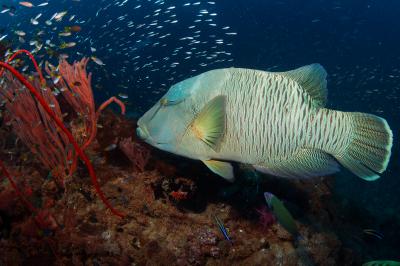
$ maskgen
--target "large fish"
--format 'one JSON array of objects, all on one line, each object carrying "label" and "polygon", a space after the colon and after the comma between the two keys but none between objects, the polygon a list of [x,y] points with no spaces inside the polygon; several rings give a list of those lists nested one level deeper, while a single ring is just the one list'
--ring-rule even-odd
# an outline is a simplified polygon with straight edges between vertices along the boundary
[{"label": "large fish", "polygon": [[203,161],[211,171],[229,180],[234,180],[232,161],[253,165],[259,171],[282,177],[306,178],[331,174],[339,170],[339,163],[359,177],[369,181],[376,180],[386,169],[390,158],[392,143],[392,133],[385,119],[370,114],[354,112],[343,112],[325,108],[327,97],[326,79],[327,73],[321,65],[313,64],[286,72],[268,72],[248,69],[232,68],[212,70],[173,85],[160,101],[143,115],[138,122],[137,135],[146,142],[162,150]]}]

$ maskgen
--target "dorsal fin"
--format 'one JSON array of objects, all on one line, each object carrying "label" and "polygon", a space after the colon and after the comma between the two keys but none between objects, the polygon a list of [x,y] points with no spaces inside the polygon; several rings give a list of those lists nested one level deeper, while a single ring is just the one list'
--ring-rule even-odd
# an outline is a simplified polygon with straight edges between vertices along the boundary
[{"label": "dorsal fin", "polygon": [[310,95],[314,102],[316,107],[324,107],[327,101],[327,80],[326,82],[327,73],[323,67],[319,64],[316,63],[305,66],[289,71],[279,73],[295,81]]}]

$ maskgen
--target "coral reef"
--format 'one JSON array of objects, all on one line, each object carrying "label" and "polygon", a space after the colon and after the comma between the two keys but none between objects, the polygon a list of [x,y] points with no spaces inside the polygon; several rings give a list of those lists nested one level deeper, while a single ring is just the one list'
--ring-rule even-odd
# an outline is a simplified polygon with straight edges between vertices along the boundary
[{"label": "coral reef", "polygon": [[[86,58],[71,65],[62,60],[58,70],[49,64],[45,67],[54,82],[48,86],[37,65],[32,59],[40,77],[28,80],[5,63],[0,62],[0,66],[12,71],[13,76],[6,73],[1,83],[1,96],[7,116],[0,121],[0,222],[0,265],[243,265],[358,265],[367,260],[383,256],[396,259],[399,244],[398,215],[383,220],[371,215],[359,206],[355,207],[344,199],[336,198],[333,193],[335,178],[329,177],[306,180],[290,180],[260,175],[247,166],[236,167],[237,181],[232,184],[214,175],[201,163],[158,151],[137,140],[134,135],[136,124],[110,111],[101,112],[110,102],[116,102],[125,111],[123,103],[113,96],[96,110],[90,85],[91,76],[86,73]],[[296,220],[300,236],[295,238],[276,222],[266,205],[263,195],[264,190],[271,192],[283,201]],[[363,238],[363,229],[372,226],[384,229],[384,241]],[[62,95],[65,102],[60,103],[53,93]],[[30,90],[21,89],[20,81]],[[124,211],[125,216],[118,213],[114,208]],[[83,160],[84,165],[78,161],[78,156]]]},{"label": "coral reef", "polygon": [[[45,68],[47,72],[53,79],[53,88],[47,82],[33,55],[27,50],[21,49],[13,53],[4,62],[0,61],[0,99],[5,106],[10,123],[15,133],[30,150],[40,158],[42,163],[50,172],[49,176],[54,176],[61,186],[64,187],[65,177],[71,176],[75,172],[79,157],[84,162],[88,170],[94,187],[98,195],[105,205],[116,215],[122,217],[122,213],[118,211],[110,204],[101,190],[92,164],[84,152],[96,136],[97,128],[97,122],[100,112],[108,105],[113,102],[120,105],[122,114],[126,113],[124,103],[114,97],[103,103],[96,112],[91,85],[91,73],[87,74],[86,69],[88,59],[84,58],[79,62],[75,62],[70,66],[62,57],[57,68],[47,63]],[[33,75],[27,77],[14,68],[15,58],[21,54],[26,54],[35,67],[37,78]],[[79,119],[72,120],[69,129],[65,124],[64,115],[61,110],[58,100],[55,96],[61,92],[64,100],[68,103]],[[25,198],[1,161],[1,169],[3,174],[9,181],[16,193],[30,210],[34,213],[39,212]],[[84,126],[77,133],[76,121]],[[39,227],[44,221],[38,220]],[[38,215],[36,219],[42,219]]]},{"label": "coral reef", "polygon": [[4,41],[0,41],[0,59],[1,61],[4,60],[4,57],[7,50],[8,49],[10,48],[10,44]]},{"label": "coral reef", "polygon": [[[141,170],[134,166],[118,145],[112,151],[104,148],[127,138],[134,133],[135,123],[106,111],[100,118],[97,138],[87,152],[96,169],[102,189],[112,204],[127,213],[123,219],[113,216],[96,196],[85,168],[78,167],[74,180],[65,184],[65,190],[59,190],[54,180],[45,178],[37,160],[33,158],[25,159],[26,148],[19,144],[15,146],[13,138],[7,130],[0,131],[3,149],[0,155],[13,172],[18,171],[20,176],[33,176],[28,185],[20,178],[15,178],[22,189],[31,188],[29,200],[38,206],[46,206],[46,210],[53,214],[45,231],[36,226],[34,218],[24,207],[4,178],[0,183],[0,264],[9,265],[39,264],[70,265],[276,265],[356,265],[361,263],[364,255],[361,251],[350,249],[340,238],[340,232],[354,234],[357,225],[345,221],[342,216],[344,206],[339,208],[331,193],[332,179],[328,178],[311,182],[291,181],[269,178],[257,185],[259,192],[267,188],[291,204],[287,204],[298,222],[300,232],[303,238],[297,241],[278,224],[270,222],[260,194],[256,206],[252,202],[243,203],[243,196],[238,191],[226,200],[219,192],[230,185],[212,174],[202,164],[153,150],[145,166]],[[218,216],[228,230],[232,243],[224,239],[213,218],[214,214]],[[133,138],[128,141],[145,149],[151,149]],[[176,198],[173,192],[185,192],[186,197]],[[42,175],[43,182],[33,182],[34,178],[40,180]]]}]

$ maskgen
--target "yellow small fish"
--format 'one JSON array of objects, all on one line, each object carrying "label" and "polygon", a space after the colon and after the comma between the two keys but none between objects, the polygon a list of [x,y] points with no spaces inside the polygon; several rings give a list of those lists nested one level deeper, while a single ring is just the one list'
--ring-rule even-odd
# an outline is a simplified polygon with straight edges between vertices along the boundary
[{"label": "yellow small fish", "polygon": [[56,84],[60,81],[61,77],[62,76],[58,75],[54,77],[53,82],[55,84]]},{"label": "yellow small fish", "polygon": [[80,32],[81,31],[81,27],[78,25],[74,25],[72,26],[68,26],[64,27],[64,31],[76,32]]},{"label": "yellow small fish", "polygon": [[71,42],[65,43],[66,42],[62,43],[61,43],[60,47],[59,45],[60,49],[62,49],[71,48],[75,46],[76,46],[76,42]]},{"label": "yellow small fish", "polygon": [[101,60],[98,58],[94,56],[92,56],[91,59],[97,64],[102,66],[105,65],[102,60]]},{"label": "yellow small fish", "polygon": [[71,32],[60,32],[59,35],[60,36],[64,37],[71,36]]}]

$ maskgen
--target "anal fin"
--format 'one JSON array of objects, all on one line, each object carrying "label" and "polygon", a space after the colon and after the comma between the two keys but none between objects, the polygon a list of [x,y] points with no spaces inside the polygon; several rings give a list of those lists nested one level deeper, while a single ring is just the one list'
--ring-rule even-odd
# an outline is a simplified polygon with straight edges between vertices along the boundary
[{"label": "anal fin", "polygon": [[296,178],[308,178],[312,177],[325,176],[339,171],[339,165],[333,157],[327,153],[323,151],[315,149],[305,148],[301,148],[296,154],[285,160],[280,161],[267,166],[258,165],[254,165],[255,169],[261,172],[274,175],[283,177]]}]

